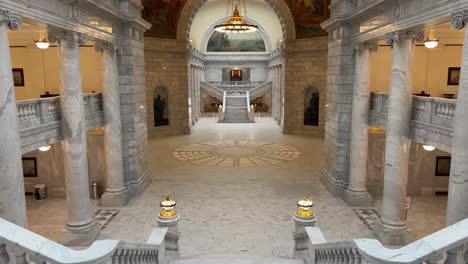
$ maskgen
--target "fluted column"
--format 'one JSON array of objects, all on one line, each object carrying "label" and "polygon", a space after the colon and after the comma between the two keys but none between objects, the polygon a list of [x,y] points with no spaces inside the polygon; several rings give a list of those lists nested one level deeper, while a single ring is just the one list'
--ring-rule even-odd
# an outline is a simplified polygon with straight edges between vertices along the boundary
[{"label": "fluted column", "polygon": [[193,98],[192,81],[192,75],[191,77],[192,69],[191,71],[192,67],[189,59],[188,66],[188,95],[190,100],[189,113],[189,123],[192,125],[194,125],[193,118]]},{"label": "fluted column", "polygon": [[105,162],[106,173],[105,180],[106,184],[104,193],[101,197],[101,206],[114,207],[120,207],[126,205],[129,199],[128,192],[124,184],[124,172],[123,163],[122,140],[121,119],[120,102],[120,96],[118,80],[117,58],[115,45],[111,43],[97,41],[95,46],[97,51],[102,53],[102,62],[101,66],[102,78],[103,97],[104,115],[105,119],[104,136]]},{"label": "fluted column", "polygon": [[284,66],[280,65],[278,67],[278,96],[277,100],[278,108],[278,117],[277,124],[280,125],[281,125],[282,115],[283,115],[282,110],[282,101],[284,88],[282,82],[283,84],[283,67]]},{"label": "fluted column", "polygon": [[372,205],[372,196],[368,193],[367,186],[367,168],[368,146],[370,93],[369,89],[370,73],[370,52],[377,50],[377,43],[364,43],[358,45],[356,48],[355,71],[353,91],[351,139],[350,146],[350,171],[349,184],[344,193],[344,199],[348,205],[355,206],[367,206]]},{"label": "fluted column", "polygon": [[393,59],[387,123],[385,153],[384,183],[382,215],[379,224],[375,227],[376,236],[384,243],[390,245],[400,245],[407,244],[412,239],[407,229],[407,225],[405,209],[410,145],[410,124],[412,109],[412,69],[414,56],[415,42],[424,40],[424,32],[406,31],[404,32],[396,32],[390,33],[385,36],[385,42],[388,44],[393,44]]},{"label": "fluted column", "polygon": [[82,83],[80,67],[79,49],[79,45],[84,45],[87,41],[86,36],[80,33],[74,32],[63,31],[59,32],[49,32],[49,38],[51,42],[58,42],[58,49],[60,73],[60,104],[62,120],[62,143],[64,163],[64,172],[65,176],[68,220],[66,226],[66,230],[63,235],[63,242],[68,245],[81,245],[88,244],[93,241],[98,236],[99,232],[98,226],[91,215],[90,209],[89,184],[88,170],[87,149],[82,89]]},{"label": "fluted column", "polygon": [[[449,189],[447,211],[447,225],[451,225],[468,217],[468,124],[467,120],[468,114],[468,29],[465,28],[465,34],[461,68],[459,88],[458,89],[458,96],[454,120],[454,131],[452,141],[452,151],[451,166],[449,182]],[[458,30],[463,29],[468,21],[468,10],[463,12],[458,13],[453,16],[451,23],[452,28]]]},{"label": "fluted column", "polygon": [[13,81],[10,51],[7,30],[19,30],[22,26],[22,22],[19,15],[13,14],[6,10],[0,9],[0,52],[1,56],[0,63],[0,152],[0,217],[23,227],[27,226],[24,186],[21,151],[15,93]]}]

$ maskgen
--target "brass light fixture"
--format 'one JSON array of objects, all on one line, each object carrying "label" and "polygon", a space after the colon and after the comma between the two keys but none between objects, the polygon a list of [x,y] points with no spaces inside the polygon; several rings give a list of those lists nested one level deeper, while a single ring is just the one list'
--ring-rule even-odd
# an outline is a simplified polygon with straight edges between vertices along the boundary
[{"label": "brass light fixture", "polygon": [[429,36],[428,37],[424,42],[425,47],[430,49],[435,48],[437,47],[439,43],[439,39],[434,37],[435,30],[433,29],[432,28],[429,32]]},{"label": "brass light fixture", "polygon": [[296,215],[303,217],[313,217],[314,215],[312,208],[314,204],[314,203],[311,199],[310,201],[309,195],[305,195],[303,199],[302,199],[297,202],[298,210],[296,211]]},{"label": "brass light fixture", "polygon": [[45,35],[43,31],[40,31],[39,34],[40,36],[38,41],[35,41],[36,46],[40,49],[46,49],[48,48],[50,44],[45,37]]},{"label": "brass light fixture", "polygon": [[[239,10],[243,3],[244,11],[244,17],[246,17],[247,12],[246,8],[245,1],[239,0],[227,0],[226,16],[227,18],[223,23],[219,24],[214,27],[216,31],[223,33],[247,33],[254,32],[258,30],[258,26],[250,23],[245,20],[240,14]],[[232,9],[232,15],[229,17],[230,12]]]},{"label": "brass light fixture", "polygon": [[177,213],[175,209],[176,203],[176,201],[172,199],[169,195],[165,195],[164,200],[163,199],[160,203],[160,205],[162,209],[160,212],[160,216],[164,218],[168,218],[173,217],[177,215]]}]

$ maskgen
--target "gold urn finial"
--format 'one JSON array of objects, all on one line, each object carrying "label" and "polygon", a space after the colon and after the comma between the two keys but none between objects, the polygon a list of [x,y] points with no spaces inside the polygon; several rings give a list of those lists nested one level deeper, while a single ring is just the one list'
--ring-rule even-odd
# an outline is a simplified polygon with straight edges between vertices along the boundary
[{"label": "gold urn finial", "polygon": [[313,217],[314,215],[312,208],[314,204],[314,203],[311,199],[310,201],[310,196],[306,194],[303,199],[297,201],[298,210],[296,212],[297,215],[303,217]]},{"label": "gold urn finial", "polygon": [[175,209],[177,202],[170,197],[169,195],[165,195],[163,200],[160,203],[160,207],[161,205],[162,209],[160,212],[160,216],[168,218],[177,215],[177,213]]}]

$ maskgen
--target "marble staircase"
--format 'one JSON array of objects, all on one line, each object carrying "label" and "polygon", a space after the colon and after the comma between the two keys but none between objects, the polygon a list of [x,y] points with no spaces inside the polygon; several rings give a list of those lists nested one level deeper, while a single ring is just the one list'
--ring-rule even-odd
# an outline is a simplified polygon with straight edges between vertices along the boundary
[{"label": "marble staircase", "polygon": [[243,93],[243,94],[238,93],[233,95],[226,95],[225,104],[225,114],[222,123],[250,123],[249,114],[249,107],[248,103],[249,99],[248,95]]}]

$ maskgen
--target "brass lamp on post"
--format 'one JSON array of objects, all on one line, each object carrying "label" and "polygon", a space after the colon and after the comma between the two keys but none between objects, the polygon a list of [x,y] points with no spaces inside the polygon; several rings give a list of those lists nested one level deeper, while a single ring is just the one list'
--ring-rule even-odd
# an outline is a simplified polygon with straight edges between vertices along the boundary
[{"label": "brass lamp on post", "polygon": [[177,202],[168,195],[165,195],[163,200],[160,203],[161,210],[159,214],[157,220],[159,228],[160,227],[165,227],[169,228],[169,230],[173,231],[177,231],[177,224],[180,218],[180,217],[175,209]]},{"label": "brass lamp on post", "polygon": [[315,226],[315,223],[317,219],[312,209],[314,202],[310,199],[309,195],[305,195],[302,199],[297,201],[297,204],[298,208],[295,213],[293,217],[295,224],[296,230],[309,226]]}]

